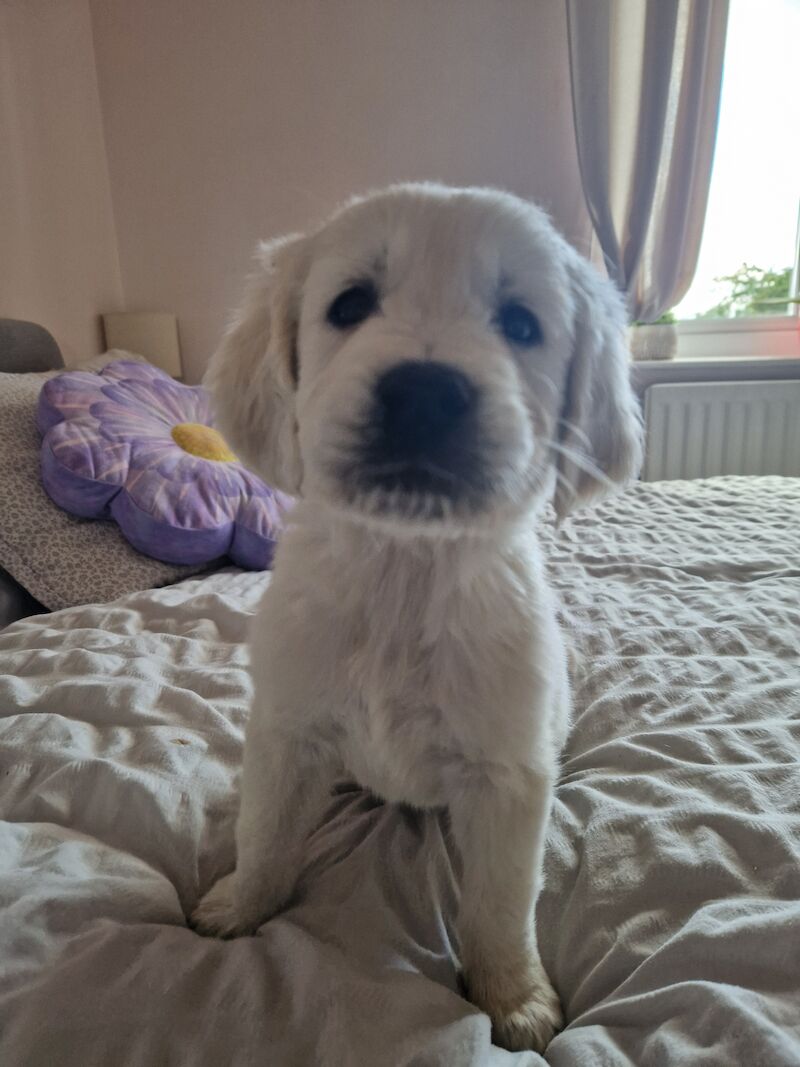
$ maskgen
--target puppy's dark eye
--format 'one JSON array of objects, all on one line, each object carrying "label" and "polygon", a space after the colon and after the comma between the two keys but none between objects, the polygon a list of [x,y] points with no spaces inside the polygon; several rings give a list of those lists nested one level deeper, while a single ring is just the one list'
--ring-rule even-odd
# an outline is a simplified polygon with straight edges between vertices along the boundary
[{"label": "puppy's dark eye", "polygon": [[375,287],[368,283],[360,283],[345,290],[336,297],[330,306],[327,313],[327,321],[334,327],[341,330],[349,329],[358,325],[374,314],[378,307],[378,295]]},{"label": "puppy's dark eye", "polygon": [[516,302],[507,302],[501,306],[497,313],[496,322],[501,333],[510,343],[523,347],[531,347],[541,343],[543,339],[541,328],[537,317],[524,306]]}]

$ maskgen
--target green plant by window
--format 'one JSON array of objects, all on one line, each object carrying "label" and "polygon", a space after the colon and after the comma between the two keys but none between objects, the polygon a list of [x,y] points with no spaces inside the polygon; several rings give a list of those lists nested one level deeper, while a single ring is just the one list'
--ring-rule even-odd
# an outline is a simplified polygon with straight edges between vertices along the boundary
[{"label": "green plant by window", "polygon": [[789,303],[796,302],[789,296],[790,288],[791,268],[775,271],[744,263],[730,275],[718,277],[715,281],[727,284],[729,291],[717,304],[696,317],[703,319],[728,318],[768,313],[787,314]]},{"label": "green plant by window", "polygon": [[637,326],[656,325],[673,324],[677,322],[675,314],[670,309],[661,315],[658,319],[653,322],[636,321],[633,325]]}]

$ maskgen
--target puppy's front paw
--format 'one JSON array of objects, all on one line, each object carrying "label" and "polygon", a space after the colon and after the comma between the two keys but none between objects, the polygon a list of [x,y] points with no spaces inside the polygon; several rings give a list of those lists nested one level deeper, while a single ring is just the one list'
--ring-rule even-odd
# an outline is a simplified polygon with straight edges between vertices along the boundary
[{"label": "puppy's front paw", "polygon": [[234,871],[218,881],[200,901],[192,914],[190,922],[194,929],[206,936],[229,938],[253,933],[261,923],[263,916],[260,911],[256,914],[255,909],[243,908],[238,898]]},{"label": "puppy's front paw", "polygon": [[493,1014],[492,1019],[493,1038],[496,1043],[510,1051],[532,1050],[543,1053],[554,1035],[563,1027],[563,1016],[557,995],[548,981],[546,987],[541,986],[532,991],[527,1000],[514,1009]]},{"label": "puppy's front paw", "polygon": [[525,982],[510,981],[507,974],[500,980],[485,976],[478,983],[466,976],[469,998],[491,1017],[494,1042],[510,1051],[532,1050],[542,1053],[553,1037],[563,1027],[563,1016],[558,996],[538,960],[528,970]]}]

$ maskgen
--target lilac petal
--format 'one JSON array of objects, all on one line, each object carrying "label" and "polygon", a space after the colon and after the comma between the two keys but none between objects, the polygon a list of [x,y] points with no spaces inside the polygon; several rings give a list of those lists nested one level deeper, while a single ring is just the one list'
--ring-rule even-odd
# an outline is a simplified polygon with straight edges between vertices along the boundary
[{"label": "lilac petal", "polygon": [[132,469],[153,471],[162,478],[180,484],[192,482],[204,476],[208,462],[181,449],[175,442],[171,440],[163,445],[159,442],[138,442],[134,443],[131,465]]},{"label": "lilac petal", "polygon": [[259,478],[247,468],[240,463],[230,464],[232,471],[235,471],[241,486],[241,489],[244,499],[264,497],[265,498],[274,498],[276,491],[269,487]]},{"label": "lilac petal", "polygon": [[118,381],[102,386],[102,393],[108,399],[116,402],[132,411],[140,411],[154,420],[171,425],[194,420],[197,405],[193,390],[188,390],[172,380],[160,380],[149,382],[130,379]]},{"label": "lilac petal", "polygon": [[181,386],[180,407],[183,422],[192,422],[207,425],[212,425],[211,407],[209,395],[202,386]]},{"label": "lilac petal", "polygon": [[252,491],[241,465],[234,463],[199,460],[203,465],[200,476],[214,487],[214,491],[225,497],[234,498],[239,501],[247,497]]},{"label": "lilac petal", "polygon": [[168,374],[159,368],[149,363],[143,363],[133,360],[120,359],[109,363],[98,372],[97,376],[105,381],[136,380],[149,382],[156,381],[169,381],[173,380]]},{"label": "lilac petal", "polygon": [[171,450],[162,452],[158,457],[153,460],[153,465],[161,477],[168,479],[181,486],[187,483],[193,483],[203,476],[204,467],[201,459],[184,451],[175,445]]},{"label": "lilac petal", "polygon": [[[249,493],[260,491],[264,484],[249,476],[259,487],[259,490],[248,482],[248,473],[238,463],[209,460],[186,452],[175,444],[172,449],[164,449],[156,459],[148,458],[146,463],[150,466],[154,465],[162,477],[171,479],[179,483],[201,480],[218,494],[227,497],[233,497],[239,500]],[[131,461],[132,468],[138,468],[143,463],[136,448]]]},{"label": "lilac petal", "polygon": [[114,518],[130,543],[139,551],[144,554],[168,563],[192,565],[211,562],[225,555],[231,540],[233,529],[233,523],[224,523],[218,526],[204,529],[172,526],[165,522],[162,515],[155,516],[140,510],[130,495],[123,491],[114,498],[111,509]]},{"label": "lilac petal", "polygon": [[46,436],[47,448],[54,456],[58,464],[85,478],[119,486],[124,483],[128,473],[130,446],[127,442],[112,443],[102,440],[94,420],[69,420],[56,425]]},{"label": "lilac petal", "polygon": [[276,544],[285,524],[285,517],[294,501],[282,493],[265,488],[266,492],[257,496],[249,496],[243,502],[237,515],[234,536],[228,553],[233,562],[244,568],[258,570],[266,569],[271,566]]},{"label": "lilac petal", "polygon": [[150,436],[129,437],[131,452],[130,465],[131,475],[139,471],[149,471],[155,469],[165,478],[172,477],[176,461],[180,452],[171,437],[154,434]]},{"label": "lilac petal", "polygon": [[232,521],[235,515],[236,500],[230,505],[231,498],[223,497],[215,492],[214,485],[201,477],[186,479],[181,482],[161,476],[153,466],[132,471],[124,489],[140,510],[153,516],[157,515],[165,522],[173,526],[200,529],[219,526]]},{"label": "lilac petal", "polygon": [[174,444],[171,434],[172,424],[155,418],[138,408],[130,408],[119,402],[102,399],[91,406],[90,413],[98,422],[102,429],[103,436],[111,440],[129,440],[134,441],[145,438],[162,440]]},{"label": "lilac petal", "polygon": [[97,375],[85,372],[72,372],[46,381],[40,393],[37,411],[37,426],[43,435],[53,426],[67,418],[83,418],[88,412],[90,407],[99,398],[101,382]]},{"label": "lilac petal", "polygon": [[65,510],[83,517],[101,517],[105,515],[110,502],[128,477],[130,447],[125,441],[112,444],[100,440],[96,425],[92,420],[68,420],[58,424],[47,433],[42,448],[42,476],[45,487],[52,499]]}]

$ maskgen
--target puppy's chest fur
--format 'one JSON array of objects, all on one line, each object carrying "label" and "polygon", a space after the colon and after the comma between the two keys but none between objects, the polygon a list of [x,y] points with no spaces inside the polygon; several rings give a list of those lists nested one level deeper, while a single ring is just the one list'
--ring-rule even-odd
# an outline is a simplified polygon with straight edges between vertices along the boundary
[{"label": "puppy's chest fur", "polygon": [[321,697],[319,729],[334,736],[345,768],[366,786],[390,800],[406,800],[422,806],[441,804],[474,775],[510,777],[552,758],[554,704],[560,698],[559,641],[549,597],[538,566],[534,542],[498,552],[484,542],[377,540],[372,536],[342,551],[336,537],[313,539],[325,584],[308,583],[309,544],[306,540],[296,558],[306,560],[305,576],[296,571],[289,551],[278,563],[280,585],[293,571],[293,616],[298,624],[292,641],[313,642],[302,654],[306,680]]}]

